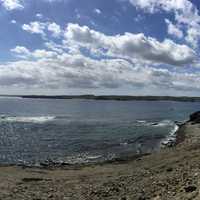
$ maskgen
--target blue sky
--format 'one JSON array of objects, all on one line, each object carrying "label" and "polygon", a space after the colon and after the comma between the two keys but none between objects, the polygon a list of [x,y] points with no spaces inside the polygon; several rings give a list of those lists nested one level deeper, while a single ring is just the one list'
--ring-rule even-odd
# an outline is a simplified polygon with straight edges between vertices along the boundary
[{"label": "blue sky", "polygon": [[83,0],[0,0],[0,23],[1,27],[0,36],[0,93],[13,94],[84,94],[88,93],[101,94],[155,95],[185,95],[196,96],[200,95],[199,45],[200,31],[200,3],[196,0],[191,1],[185,0]]}]

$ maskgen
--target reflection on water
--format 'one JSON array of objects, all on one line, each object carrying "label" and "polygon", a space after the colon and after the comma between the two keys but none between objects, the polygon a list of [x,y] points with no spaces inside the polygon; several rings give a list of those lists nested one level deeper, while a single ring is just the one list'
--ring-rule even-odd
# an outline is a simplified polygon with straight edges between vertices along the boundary
[{"label": "reflection on water", "polygon": [[170,102],[122,101],[71,100],[12,99],[0,98],[0,163],[33,163],[42,162],[48,159],[58,161],[64,161],[72,163],[94,162],[108,160],[118,157],[126,156],[133,153],[150,152],[158,149],[160,142],[167,138],[172,137],[176,127],[173,121],[182,121],[186,119],[190,113],[198,110],[200,103]]}]

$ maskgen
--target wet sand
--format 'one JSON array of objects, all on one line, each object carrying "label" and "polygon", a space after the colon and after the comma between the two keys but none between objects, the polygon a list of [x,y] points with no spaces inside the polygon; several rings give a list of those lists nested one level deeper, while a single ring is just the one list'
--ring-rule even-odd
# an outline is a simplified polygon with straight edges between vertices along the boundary
[{"label": "wet sand", "polygon": [[0,199],[5,200],[11,199],[14,200],[44,200],[48,199],[57,200],[76,200],[80,199],[95,200],[99,199],[104,200],[108,199],[125,200],[145,200],[149,199],[158,200],[171,200],[200,199],[200,124],[194,124],[188,122],[179,129],[177,138],[178,144],[174,147],[163,149],[158,153],[148,155],[132,160],[88,166],[72,168],[68,166],[53,169],[27,168],[12,166],[4,167],[0,167]]}]

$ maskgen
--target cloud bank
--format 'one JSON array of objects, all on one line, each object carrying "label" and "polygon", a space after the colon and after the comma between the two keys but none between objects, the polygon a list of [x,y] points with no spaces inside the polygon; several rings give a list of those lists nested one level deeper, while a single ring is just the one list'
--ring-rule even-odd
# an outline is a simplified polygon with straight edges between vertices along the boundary
[{"label": "cloud bank", "polygon": [[[39,49],[31,50],[23,46],[17,46],[10,51],[18,60],[0,65],[0,82],[1,86],[9,87],[55,89],[62,88],[79,88],[88,89],[107,88],[114,89],[122,87],[144,88],[147,87],[168,89],[189,90],[198,90],[200,86],[200,74],[188,73],[180,70],[186,66],[195,63],[196,57],[195,51],[185,45],[176,44],[171,40],[165,40],[162,42],[157,41],[155,38],[147,37],[143,34],[124,33],[123,35],[107,35],[89,28],[90,27],[70,23],[63,29],[55,23],[45,22],[31,22],[30,24],[22,25],[22,29],[28,33],[41,35],[41,37],[46,36],[43,49]],[[60,39],[61,43],[55,43],[53,40],[54,36]],[[178,72],[159,66],[168,66],[172,69],[177,68]],[[52,34],[47,37],[49,30]]]},{"label": "cloud bank", "polygon": [[[200,89],[200,72],[195,68],[199,67],[199,62],[197,50],[200,33],[200,17],[198,13],[198,9],[189,0],[126,0],[137,9],[148,14],[163,13],[173,14],[174,20],[165,18],[164,22],[168,37],[161,41],[153,37],[149,37],[143,33],[136,33],[126,32],[119,34],[114,34],[110,35],[93,29],[88,26],[82,26],[77,23],[69,23],[61,26],[61,25],[44,17],[42,13],[34,14],[35,20],[22,24],[21,29],[25,35],[34,35],[41,39],[42,47],[33,49],[26,47],[28,46],[18,44],[10,49],[10,53],[15,59],[11,62],[0,63],[0,84],[3,89],[9,87],[27,89],[43,89],[44,91],[48,89],[66,89],[70,88],[75,89],[106,89],[131,88],[135,89],[150,88],[154,90],[197,91]],[[1,5],[8,11],[24,9],[24,1],[18,0],[0,0]],[[94,7],[90,12],[97,17],[104,15],[104,11]],[[21,25],[20,24],[13,19],[13,24]],[[46,0],[48,3],[53,1]]]}]

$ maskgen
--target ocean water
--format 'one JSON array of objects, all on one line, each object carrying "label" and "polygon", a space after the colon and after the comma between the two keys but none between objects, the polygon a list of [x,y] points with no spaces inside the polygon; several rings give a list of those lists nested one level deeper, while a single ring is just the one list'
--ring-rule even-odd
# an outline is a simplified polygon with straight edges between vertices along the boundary
[{"label": "ocean water", "polygon": [[200,103],[196,102],[149,101],[106,101],[84,100],[27,99],[15,98],[0,98],[0,164],[36,164],[50,160],[58,162],[62,161],[73,164],[77,163],[100,162],[135,154],[152,152],[159,149],[161,142],[173,137],[174,132],[177,128],[174,121],[186,121],[191,113],[200,109]]}]

